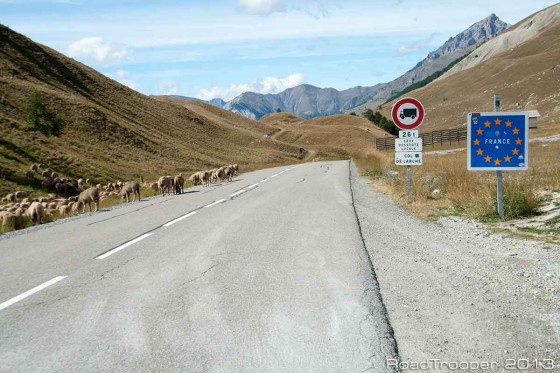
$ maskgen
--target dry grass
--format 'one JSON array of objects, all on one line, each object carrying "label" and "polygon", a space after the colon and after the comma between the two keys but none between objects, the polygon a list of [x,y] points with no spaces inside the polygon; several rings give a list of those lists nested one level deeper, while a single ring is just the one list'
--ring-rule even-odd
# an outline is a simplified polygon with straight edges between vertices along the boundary
[{"label": "dry grass", "polygon": [[[156,180],[159,175],[185,173],[237,163],[245,170],[295,163],[302,158],[299,147],[263,136],[276,132],[277,128],[250,120],[205,104],[187,106],[172,100],[160,100],[140,94],[49,48],[38,44],[0,24],[0,169],[9,171],[7,179],[3,180],[0,171],[0,197],[19,188],[39,195],[39,180],[26,180],[24,176],[32,163],[45,163],[59,173],[72,178],[91,178],[97,183],[119,180]],[[46,137],[39,133],[26,131],[25,107],[32,90],[38,90],[50,112],[63,113],[66,124],[65,133],[60,137]]]},{"label": "dry grass", "polygon": [[[424,156],[424,164],[413,168],[413,191],[410,197],[406,195],[405,186],[406,168],[394,166],[394,153],[371,151],[356,154],[354,158],[361,173],[374,179],[377,183],[386,188],[394,199],[422,217],[438,216],[442,214],[460,214],[482,220],[497,220],[496,203],[496,186],[495,173],[468,171],[466,167],[466,153],[456,153],[445,155]],[[560,148],[560,142],[544,144],[530,144],[530,168],[526,171],[504,172],[504,195],[506,219],[514,219],[535,214],[540,202],[539,192],[560,191],[560,166],[556,161]],[[441,197],[434,197],[433,192],[436,188],[441,191]]]}]

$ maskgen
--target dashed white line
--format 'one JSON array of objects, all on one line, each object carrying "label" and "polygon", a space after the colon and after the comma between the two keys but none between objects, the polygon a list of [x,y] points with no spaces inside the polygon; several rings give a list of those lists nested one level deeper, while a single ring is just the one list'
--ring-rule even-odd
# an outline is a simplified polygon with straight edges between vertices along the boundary
[{"label": "dashed white line", "polygon": [[104,259],[111,255],[112,255],[136,243],[152,235],[152,233],[147,233],[134,239],[115,248],[95,258],[96,259]]},{"label": "dashed white line", "polygon": [[0,311],[12,305],[17,302],[22,300],[37,292],[46,288],[67,277],[68,276],[58,276],[34,288],[27,291],[0,304]]},{"label": "dashed white line", "polygon": [[256,184],[253,184],[247,187],[247,189],[252,189],[258,186],[258,183],[254,183]]},{"label": "dashed white line", "polygon": [[270,178],[273,178],[279,175],[277,174],[270,176]]},{"label": "dashed white line", "polygon": [[270,178],[266,178],[260,181],[262,182],[260,183],[268,181]]},{"label": "dashed white line", "polygon": [[246,189],[242,189],[234,193],[229,196],[230,197],[232,198],[244,193],[248,191]]},{"label": "dashed white line", "polygon": [[185,215],[175,219],[163,225],[163,227],[168,227],[180,221],[197,213],[197,211],[193,211]]},{"label": "dashed white line", "polygon": [[219,200],[214,202],[208,205],[204,206],[204,208],[208,208],[218,204],[226,201],[226,199],[221,199]]}]

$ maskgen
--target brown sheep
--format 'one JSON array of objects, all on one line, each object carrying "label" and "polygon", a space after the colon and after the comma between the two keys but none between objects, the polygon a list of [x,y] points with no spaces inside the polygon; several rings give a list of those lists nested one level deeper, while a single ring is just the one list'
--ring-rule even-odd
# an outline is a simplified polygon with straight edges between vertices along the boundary
[{"label": "brown sheep", "polygon": [[189,180],[192,184],[193,186],[200,185],[201,183],[200,176],[198,172],[193,174],[189,177]]},{"label": "brown sheep", "polygon": [[212,170],[206,170],[200,172],[201,182],[202,180],[202,185],[207,187],[208,185],[209,187],[212,175]]},{"label": "brown sheep", "polygon": [[42,186],[43,190],[48,191],[52,190],[54,187],[54,180],[53,178],[49,176],[50,177],[44,177],[44,179],[42,182]]},{"label": "brown sheep", "polygon": [[157,193],[159,190],[158,183],[156,182],[150,184],[150,189]]},{"label": "brown sheep", "polygon": [[174,179],[169,176],[163,176],[158,179],[158,187],[160,192],[164,197],[166,191],[169,195],[171,193],[172,183],[173,185],[173,180]]},{"label": "brown sheep", "polygon": [[123,184],[123,185],[120,192],[122,199],[129,203],[129,198],[130,194],[133,194],[133,198],[132,202],[136,201],[136,196],[138,196],[138,201],[142,200],[141,199],[140,194],[140,183],[137,181],[131,181]]},{"label": "brown sheep", "polygon": [[38,172],[39,170],[39,165],[37,164],[32,164],[30,170],[33,172]]},{"label": "brown sheep", "polygon": [[87,189],[80,193],[77,203],[82,207],[82,211],[84,214],[86,205],[87,204],[90,212],[92,212],[91,203],[95,203],[95,209],[96,213],[99,209],[100,191],[97,187],[92,187]]},{"label": "brown sheep", "polygon": [[226,167],[221,167],[216,170],[216,174],[217,178],[220,183],[224,181],[226,179],[226,175],[225,170]]},{"label": "brown sheep", "polygon": [[15,198],[18,200],[22,200],[27,197],[28,197],[28,193],[24,191],[17,191],[13,194],[15,194]]},{"label": "brown sheep", "polygon": [[37,202],[33,202],[26,211],[25,214],[34,224],[34,225],[41,224],[44,220],[46,212],[44,207],[41,203]]},{"label": "brown sheep", "polygon": [[184,192],[184,185],[185,179],[182,172],[174,177],[174,181],[175,189],[176,194],[180,194]]},{"label": "brown sheep", "polygon": [[36,174],[32,171],[26,171],[26,175],[25,173],[26,178],[31,179],[33,179],[35,175]]},{"label": "brown sheep", "polygon": [[224,168],[225,175],[227,180],[231,182],[233,179],[233,178],[235,171],[233,167],[233,165],[229,165]]}]

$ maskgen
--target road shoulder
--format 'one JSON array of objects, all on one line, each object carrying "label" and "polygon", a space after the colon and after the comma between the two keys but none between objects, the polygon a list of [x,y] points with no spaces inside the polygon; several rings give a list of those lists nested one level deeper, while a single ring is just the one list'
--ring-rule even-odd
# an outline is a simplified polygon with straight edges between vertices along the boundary
[{"label": "road shoulder", "polygon": [[[394,330],[402,363],[421,362],[430,359],[439,359],[443,362],[495,362],[498,370],[505,370],[505,363],[525,359],[534,365],[534,360],[553,359],[556,367],[560,365],[560,246],[517,239],[487,232],[482,226],[462,218],[442,218],[436,223],[416,219],[397,206],[385,196],[375,193],[351,163],[351,180],[356,210],[362,227],[364,240],[373,263],[390,322]],[[431,366],[429,370],[446,371],[445,367]]]}]

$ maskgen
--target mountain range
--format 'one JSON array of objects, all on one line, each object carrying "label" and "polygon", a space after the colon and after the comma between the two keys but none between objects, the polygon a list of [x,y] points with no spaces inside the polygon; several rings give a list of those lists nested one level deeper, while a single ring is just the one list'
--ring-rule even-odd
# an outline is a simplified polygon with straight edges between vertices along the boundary
[{"label": "mountain range", "polygon": [[[426,117],[419,131],[428,131],[452,128],[465,128],[468,112],[482,112],[493,111],[493,94],[498,93],[501,97],[501,111],[513,111],[536,110],[541,114],[539,129],[531,129],[531,133],[535,136],[539,133],[543,135],[557,134],[560,115],[560,3],[540,11],[526,18],[499,35],[474,49],[470,54],[440,77],[424,87],[412,91],[410,95],[420,100],[426,109]],[[381,113],[389,117],[394,100],[382,106]]]},{"label": "mountain range", "polygon": [[304,118],[309,118],[328,115],[338,113],[352,108],[366,101],[384,86],[382,83],[371,87],[356,87],[341,91],[331,88],[319,88],[308,84],[304,84],[286,90],[277,94],[262,94],[251,92],[246,92],[238,96],[225,104],[224,109],[228,110],[247,117],[258,120],[264,115],[277,111],[290,112]]},{"label": "mountain range", "polygon": [[384,103],[408,87],[431,76],[440,71],[467,55],[478,46],[506,30],[510,26],[498,18],[494,13],[484,19],[474,24],[464,31],[446,41],[441,47],[429,53],[427,57],[418,63],[415,67],[398,78],[390,82],[367,87],[360,86],[340,91],[332,88],[321,88],[306,84],[297,86],[276,94],[263,94],[252,92],[245,92],[228,102],[218,99],[206,102],[252,119],[258,120],[264,115],[278,111],[289,112],[303,118],[309,118],[353,111],[360,112],[367,108],[375,108]]}]

